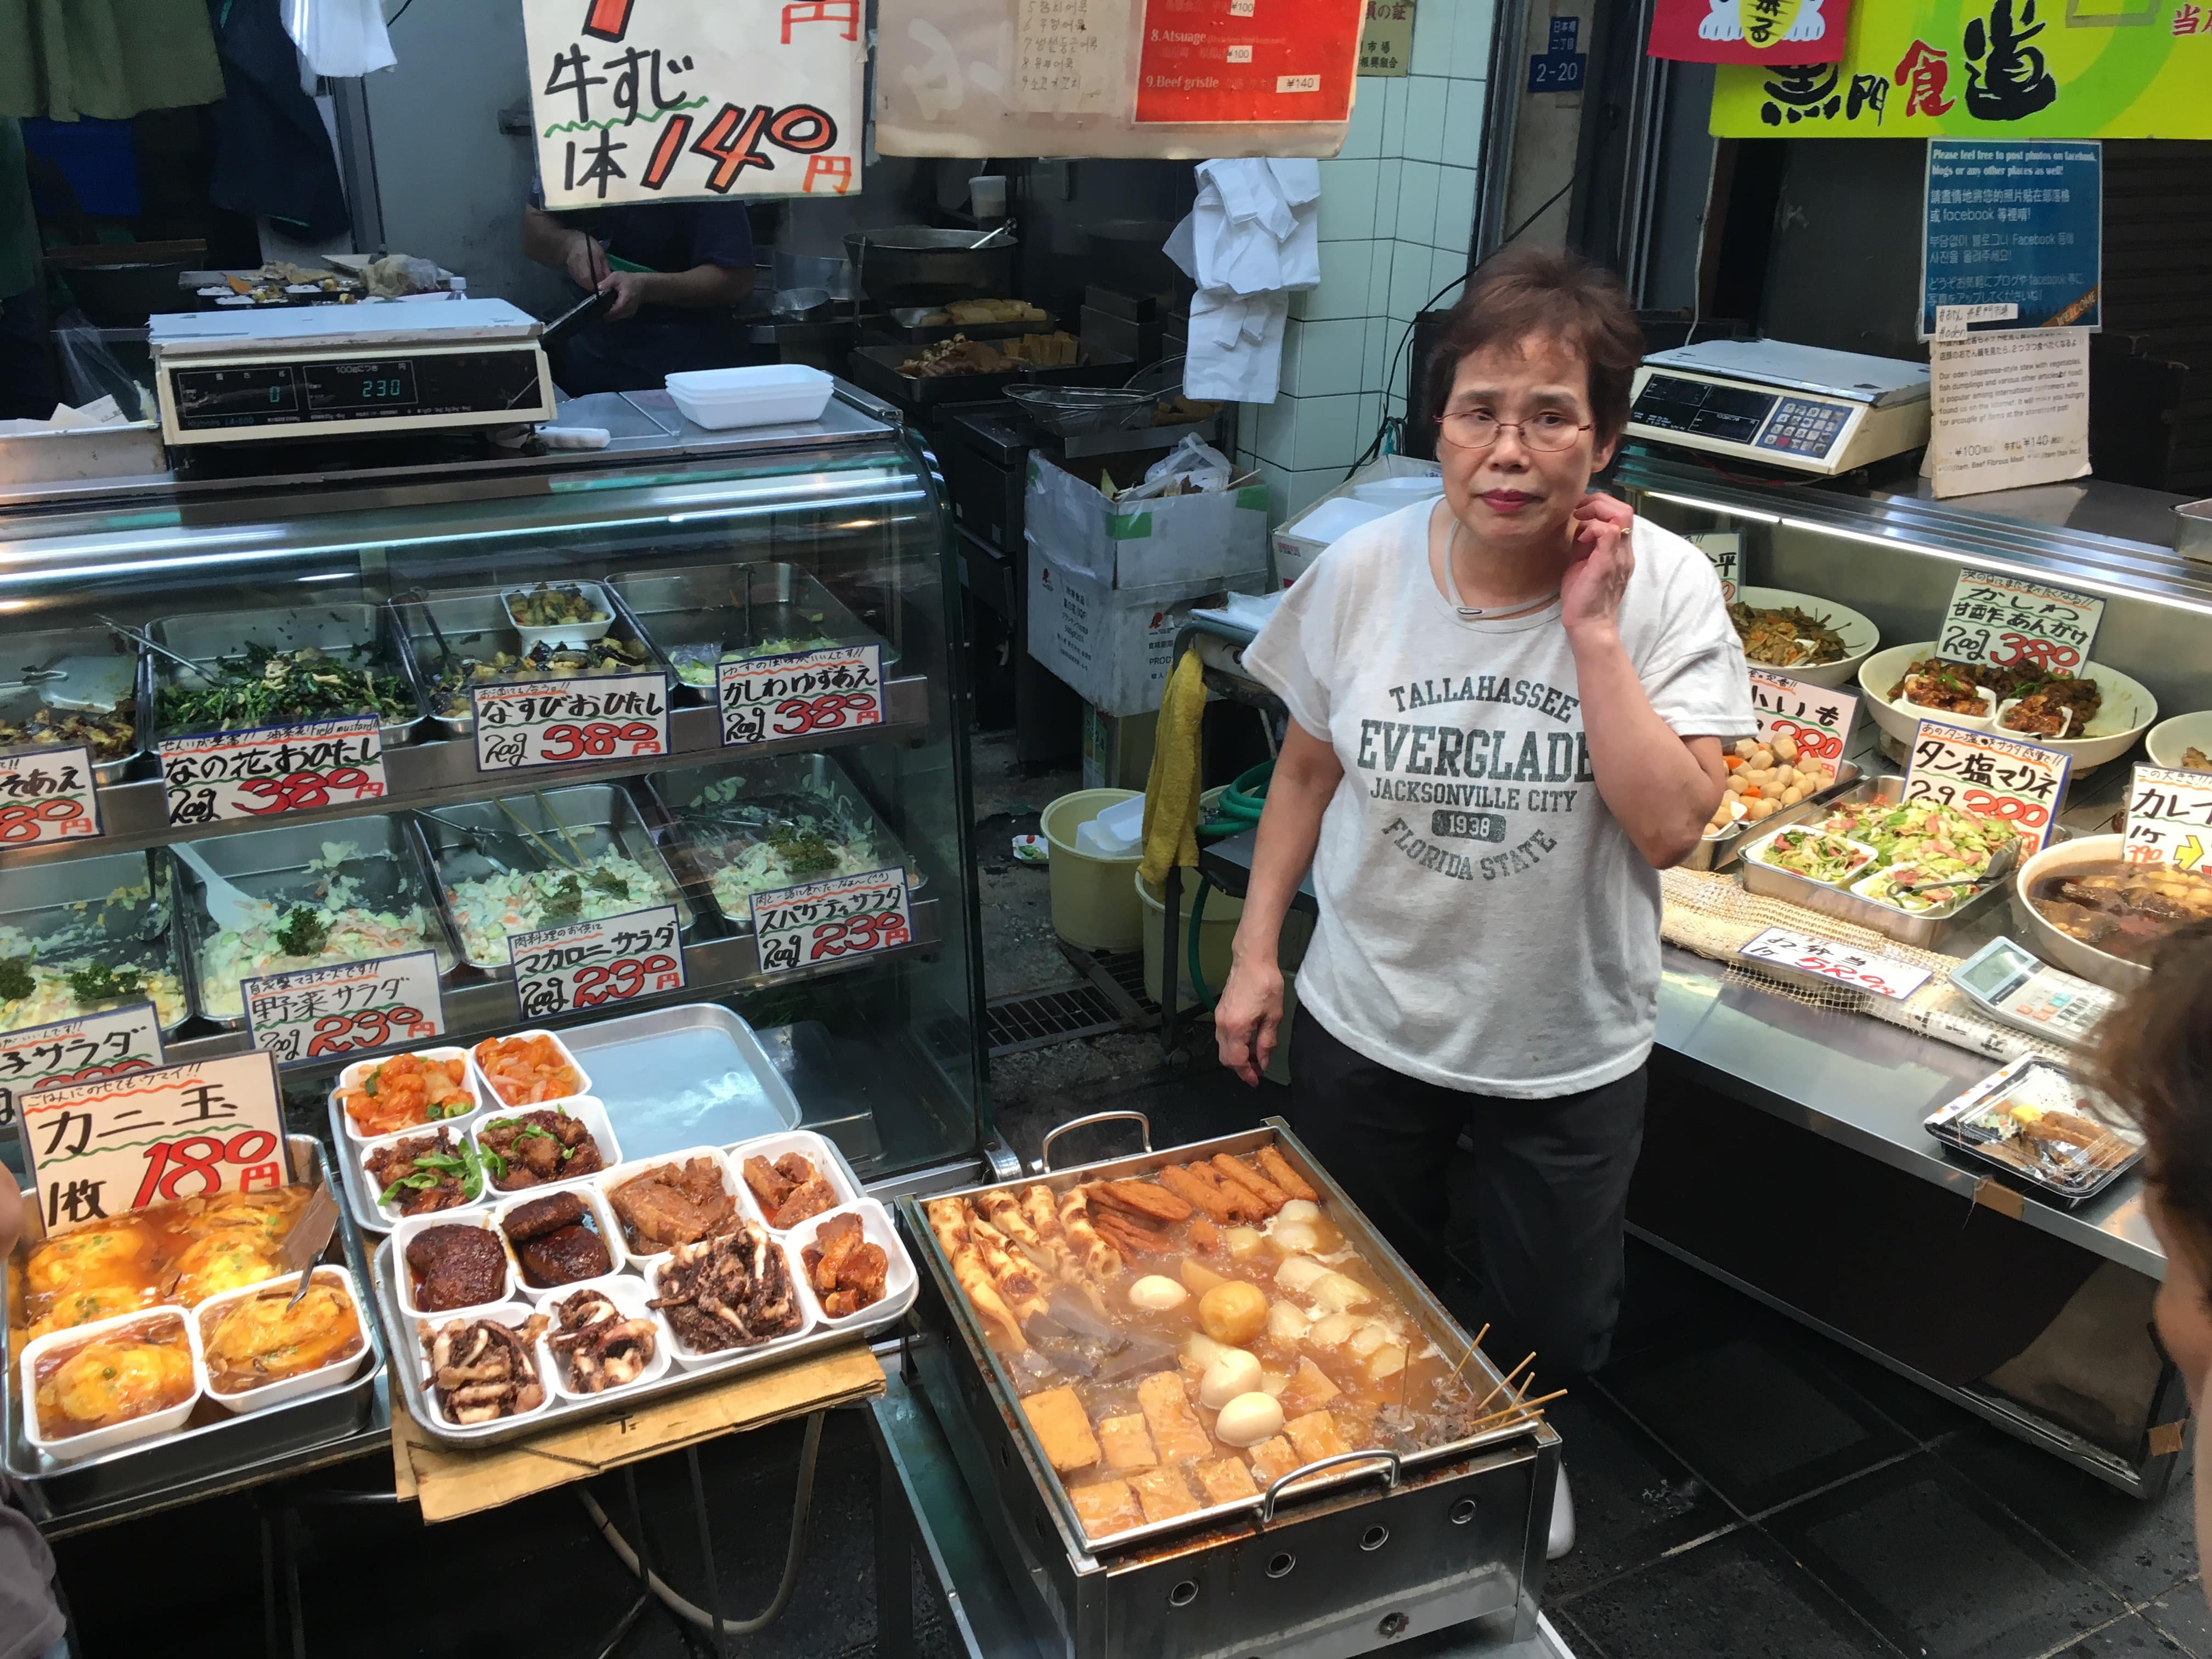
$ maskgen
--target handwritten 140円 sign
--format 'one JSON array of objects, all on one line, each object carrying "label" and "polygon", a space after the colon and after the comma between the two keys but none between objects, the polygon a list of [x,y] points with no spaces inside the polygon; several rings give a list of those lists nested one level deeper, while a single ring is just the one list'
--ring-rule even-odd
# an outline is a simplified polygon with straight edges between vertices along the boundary
[{"label": "handwritten 140\u5186 sign", "polygon": [[522,0],[538,160],[546,208],[554,211],[617,204],[784,195],[858,193],[861,180],[865,0]]},{"label": "handwritten 140\u5186 sign", "polygon": [[2065,753],[1996,733],[1971,730],[1924,719],[1919,722],[1911,745],[1902,799],[1906,805],[1926,800],[2005,823],[2033,841],[2035,851],[2048,845],[2065,796],[2072,760]]},{"label": "handwritten 140\u5186 sign", "polygon": [[0,757],[0,850],[17,849],[51,842],[89,840],[103,836],[91,754],[84,746],[33,749]]},{"label": "handwritten 140\u5186 sign", "polygon": [[553,680],[473,688],[477,770],[491,771],[590,763],[669,753],[666,683],[663,675],[634,675],[585,680]]},{"label": "handwritten 140\u5186 sign", "polygon": [[1753,666],[1748,673],[1759,739],[1765,743],[1780,735],[1790,738],[1802,755],[1826,763],[1832,769],[1845,755],[1859,701],[1854,694],[1802,681],[1772,670]]},{"label": "handwritten 140\u5186 sign", "polygon": [[0,1127],[16,1122],[16,1098],[40,1089],[62,1084],[89,1082],[160,1066],[166,1062],[156,1005],[147,1000],[51,1024],[19,1028],[0,1035]]},{"label": "handwritten 140\u5186 sign", "polygon": [[823,879],[751,895],[750,905],[761,970],[770,975],[793,973],[857,956],[899,947],[912,943],[911,918],[905,870],[894,867]]},{"label": "handwritten 140\u5186 sign", "polygon": [[1936,654],[1949,660],[2035,671],[2055,676],[2078,676],[2086,663],[2106,605],[2103,599],[2002,574],[1962,569],[1940,627]]},{"label": "handwritten 140\u5186 sign", "polygon": [[436,955],[428,951],[389,957],[319,966],[270,975],[242,979],[240,985],[251,1042],[287,1063],[434,1041],[446,1030]]},{"label": "handwritten 140\u5186 sign", "polygon": [[724,746],[746,746],[771,740],[881,725],[884,722],[880,646],[869,644],[819,648],[799,653],[723,660],[717,666],[717,691]]},{"label": "handwritten 140\u5186 sign", "polygon": [[383,798],[387,793],[379,716],[369,714],[290,726],[200,734],[161,741],[158,747],[169,825],[190,825],[312,810]]},{"label": "handwritten 140\u5186 sign", "polygon": [[665,906],[510,936],[507,941],[519,1010],[526,1022],[677,991],[686,984],[679,915],[673,906]]},{"label": "handwritten 140\u5186 sign", "polygon": [[2133,768],[2123,842],[2123,856],[2133,862],[2167,864],[2179,870],[2212,876],[2212,775],[2138,764]]},{"label": "handwritten 140\u5186 sign", "polygon": [[227,1193],[271,1190],[286,1183],[286,1158],[281,1101],[273,1056],[258,1052],[210,1061],[141,1071],[103,1081],[54,1086],[26,1095],[21,1102],[21,1133],[48,1235],[161,1203]]}]

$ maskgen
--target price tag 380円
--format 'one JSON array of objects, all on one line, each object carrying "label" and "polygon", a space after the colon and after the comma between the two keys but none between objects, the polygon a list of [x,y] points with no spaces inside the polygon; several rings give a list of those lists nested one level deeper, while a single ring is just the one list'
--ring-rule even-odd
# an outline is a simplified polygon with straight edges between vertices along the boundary
[{"label": "price tag 380\u5186", "polygon": [[884,722],[880,646],[872,643],[720,661],[716,672],[723,745],[746,746],[775,740],[881,725]]},{"label": "price tag 380\u5186", "polygon": [[791,973],[839,959],[896,948],[912,943],[911,917],[905,870],[894,867],[823,879],[751,895],[750,902],[760,969],[769,975]]},{"label": "price tag 380\u5186", "polygon": [[1941,626],[1936,654],[1952,661],[2033,669],[2059,677],[2081,673],[2101,620],[2106,602],[2094,596],[2045,586],[2004,574],[1967,569],[1961,572]]},{"label": "price tag 380\u5186", "polygon": [[489,772],[540,767],[581,765],[670,753],[667,688],[664,675],[650,674],[579,680],[529,682],[472,689],[477,770]]},{"label": "price tag 380\u5186", "polygon": [[252,1046],[273,1053],[282,1064],[434,1041],[447,1030],[435,954],[428,951],[389,957],[324,965],[240,981],[240,991]]},{"label": "price tag 380\u5186", "polygon": [[526,1022],[680,990],[686,983],[678,915],[674,906],[665,906],[510,936],[508,945],[520,1014]]},{"label": "price tag 380\u5186", "polygon": [[91,753],[84,745],[63,748],[40,748],[0,756],[0,850],[12,850],[57,841],[84,841],[103,836]]},{"label": "price tag 380\u5186", "polygon": [[371,714],[289,726],[201,734],[162,740],[157,747],[170,825],[188,825],[336,806],[386,796],[387,791],[379,717]]}]

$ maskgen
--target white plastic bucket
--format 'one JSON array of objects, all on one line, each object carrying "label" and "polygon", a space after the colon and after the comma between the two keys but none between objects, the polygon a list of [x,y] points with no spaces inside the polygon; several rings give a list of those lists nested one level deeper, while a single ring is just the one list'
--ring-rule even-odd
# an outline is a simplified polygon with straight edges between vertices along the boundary
[{"label": "white plastic bucket", "polygon": [[1067,942],[1083,949],[1124,951],[1138,947],[1144,937],[1143,916],[1132,882],[1141,859],[1141,848],[1121,857],[1101,857],[1079,848],[1076,839],[1079,827],[1115,803],[1139,797],[1141,792],[1114,788],[1079,790],[1054,800],[1042,812],[1040,829],[1052,848],[1049,870],[1052,915],[1054,929]]}]

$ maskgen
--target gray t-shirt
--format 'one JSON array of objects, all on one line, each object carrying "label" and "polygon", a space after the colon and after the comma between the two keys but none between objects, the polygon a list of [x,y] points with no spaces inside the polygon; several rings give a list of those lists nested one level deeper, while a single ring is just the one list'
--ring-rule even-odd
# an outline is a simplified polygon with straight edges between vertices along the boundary
[{"label": "gray t-shirt", "polygon": [[[1345,775],[1324,812],[1312,872],[1321,919],[1297,981],[1298,1003],[1342,1042],[1395,1071],[1452,1089],[1511,1097],[1545,1098],[1592,1089],[1633,1072],[1650,1050],[1660,974],[1659,879],[1602,801],[1590,766],[1572,656],[1557,602],[1531,615],[1498,621],[1462,618],[1436,586],[1426,555],[1429,502],[1358,528],[1304,573],[1243,658],[1248,671],[1281,696],[1297,724],[1336,750]],[[1710,563],[1693,545],[1638,518],[1632,535],[1636,565],[1620,610],[1620,633],[1654,709],[1678,735],[1735,738],[1754,731],[1745,660]]]}]

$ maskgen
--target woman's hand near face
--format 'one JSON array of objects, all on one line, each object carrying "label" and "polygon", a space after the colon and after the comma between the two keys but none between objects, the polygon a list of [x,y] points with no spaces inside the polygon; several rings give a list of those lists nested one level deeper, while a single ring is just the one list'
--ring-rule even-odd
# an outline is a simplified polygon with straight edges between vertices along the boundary
[{"label": "woman's hand near face", "polygon": [[1575,554],[1561,580],[1562,623],[1570,636],[1614,630],[1635,562],[1632,545],[1633,513],[1626,504],[1609,495],[1595,493],[1587,495],[1573,511]]}]

